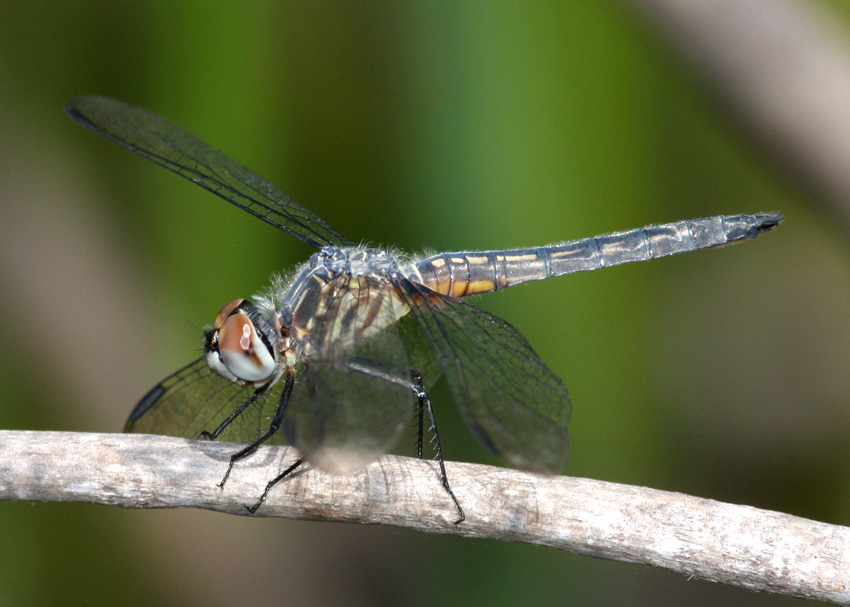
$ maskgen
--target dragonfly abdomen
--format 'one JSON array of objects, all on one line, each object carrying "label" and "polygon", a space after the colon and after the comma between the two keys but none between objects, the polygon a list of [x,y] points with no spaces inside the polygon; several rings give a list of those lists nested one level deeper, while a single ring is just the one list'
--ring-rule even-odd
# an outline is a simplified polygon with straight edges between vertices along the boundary
[{"label": "dragonfly abdomen", "polygon": [[755,215],[718,216],[651,226],[552,245],[531,248],[493,251],[442,253],[424,259],[415,264],[424,285],[444,295],[459,297],[498,290],[517,284],[632,262],[641,261],[706,248],[727,245],[754,238],[763,232],[774,229],[783,218],[779,213],[763,213]]},{"label": "dragonfly abdomen", "polygon": [[546,278],[552,275],[548,266],[547,247],[498,251],[441,253],[422,260],[415,265],[424,285],[437,292],[454,297],[460,297],[503,289],[514,284]]}]

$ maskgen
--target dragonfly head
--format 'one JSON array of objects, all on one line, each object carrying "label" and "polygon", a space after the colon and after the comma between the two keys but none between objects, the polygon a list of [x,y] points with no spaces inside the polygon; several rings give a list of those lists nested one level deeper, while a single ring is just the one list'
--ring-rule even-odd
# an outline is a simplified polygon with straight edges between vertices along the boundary
[{"label": "dragonfly head", "polygon": [[276,377],[278,366],[277,349],[273,347],[268,324],[264,319],[260,309],[250,301],[242,299],[236,299],[224,306],[217,316],[213,325],[205,334],[204,341],[205,358],[211,369],[232,382],[244,385],[252,384],[258,388],[263,387]]}]

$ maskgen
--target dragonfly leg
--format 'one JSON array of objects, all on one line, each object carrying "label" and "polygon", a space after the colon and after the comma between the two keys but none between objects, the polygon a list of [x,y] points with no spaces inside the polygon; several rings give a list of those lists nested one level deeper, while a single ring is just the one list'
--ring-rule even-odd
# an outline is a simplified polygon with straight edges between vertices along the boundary
[{"label": "dragonfly leg", "polygon": [[417,409],[417,424],[418,428],[417,437],[417,456],[420,460],[423,458],[424,415],[425,413],[425,408],[420,394],[425,394],[425,398],[427,399],[422,383],[421,376],[416,369],[411,368],[411,375],[414,382],[414,390],[417,397],[418,404]]},{"label": "dragonfly leg", "polygon": [[294,374],[290,372],[287,375],[286,383],[280,399],[275,413],[270,424],[268,431],[251,444],[232,455],[226,472],[218,485],[219,487],[223,488],[232,470],[235,463],[253,453],[279,430],[282,423],[284,414],[288,405],[295,381]]},{"label": "dragonfly leg", "polygon": [[251,506],[245,506],[246,509],[253,515],[266,499],[271,489],[279,482],[289,475],[300,466],[303,464],[305,458],[301,457],[276,477],[268,482],[258,501]]},{"label": "dragonfly leg", "polygon": [[456,526],[465,520],[465,514],[459,502],[449,484],[444,463],[444,459],[435,417],[432,405],[423,385],[422,377],[418,370],[411,368],[410,372],[413,383],[412,387],[418,401],[419,434],[418,443],[418,457],[422,459],[423,437],[423,419],[426,411],[434,438],[434,447],[440,471],[440,478],[442,486],[453,502],[460,516],[455,522]]},{"label": "dragonfly leg", "polygon": [[203,431],[199,434],[199,438],[203,438],[213,440],[217,438],[224,430],[232,422],[260,397],[264,395],[268,389],[268,386],[255,391],[245,402],[236,409],[211,433],[207,431]]},{"label": "dragonfly leg", "polygon": [[351,358],[346,361],[346,366],[350,371],[385,381],[411,390],[418,402],[419,431],[418,444],[418,457],[422,459],[423,451],[424,416],[427,413],[433,434],[436,456],[439,466],[441,483],[457,509],[459,517],[454,524],[459,524],[465,520],[465,514],[449,484],[445,468],[442,450],[433,409],[429,398],[424,388],[423,379],[420,372],[413,368],[409,368],[409,374],[411,382],[403,381],[389,370],[383,371],[381,367],[388,367],[388,363],[362,358]]}]

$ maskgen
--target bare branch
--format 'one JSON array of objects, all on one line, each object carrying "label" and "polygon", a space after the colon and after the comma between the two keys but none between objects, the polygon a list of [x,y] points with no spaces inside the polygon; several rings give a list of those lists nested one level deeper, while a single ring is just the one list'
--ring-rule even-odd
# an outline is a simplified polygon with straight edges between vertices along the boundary
[{"label": "bare branch", "polygon": [[686,0],[628,0],[652,21],[674,46],[698,67],[717,93],[733,108],[732,116],[744,129],[760,139],[764,149],[781,158],[795,173],[823,196],[846,221],[850,221],[850,115],[850,57],[846,37],[835,25],[836,19],[816,4],[786,0],[716,0],[709,2]]},{"label": "bare branch", "polygon": [[[432,462],[388,455],[351,476],[333,476],[307,469],[275,487],[256,515],[393,525],[429,532],[527,542],[591,556],[659,566],[684,575],[765,591],[850,605],[850,529],[787,515],[651,489],[569,477],[548,477],[488,466],[449,462],[445,464],[455,492],[467,514],[466,522],[455,526],[456,511],[440,484],[436,465]],[[236,446],[230,444],[155,436],[46,432],[0,431],[0,500],[80,501],[134,508],[195,507],[247,515],[245,504],[255,501],[268,479],[294,460],[295,452],[287,447],[263,447],[255,456],[239,463],[223,491],[217,485]]]}]

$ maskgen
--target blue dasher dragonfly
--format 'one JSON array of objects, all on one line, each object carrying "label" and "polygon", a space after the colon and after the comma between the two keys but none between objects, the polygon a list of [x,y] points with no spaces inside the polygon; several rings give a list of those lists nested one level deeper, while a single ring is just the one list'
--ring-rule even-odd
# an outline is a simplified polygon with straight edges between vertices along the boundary
[{"label": "blue dasher dragonfly", "polygon": [[463,521],[465,515],[447,480],[435,417],[427,391],[442,373],[469,431],[488,449],[512,466],[535,472],[560,473],[566,464],[570,444],[567,430],[572,407],[564,384],[537,355],[525,338],[507,322],[465,302],[464,298],[527,282],[743,241],[775,228],[783,218],[779,213],[719,216],[664,224],[541,247],[505,250],[453,252],[417,257],[364,246],[346,238],[266,180],[168,120],[143,109],[104,97],[82,96],[66,102],[66,111],[75,121],[99,135],[195,183],[283,231],[320,250],[287,276],[278,277],[252,301],[239,298],[225,305],[203,337],[204,356],[166,378],[141,399],[126,422],[125,431],[227,440],[248,445],[234,453],[220,486],[225,483],[234,465],[264,443],[290,442],[301,457],[271,480],[250,511],[255,512],[274,485],[304,463],[332,473],[347,473],[364,466],[394,446],[414,410],[418,416],[418,456],[422,457],[425,418],[430,426],[442,484]]}]

